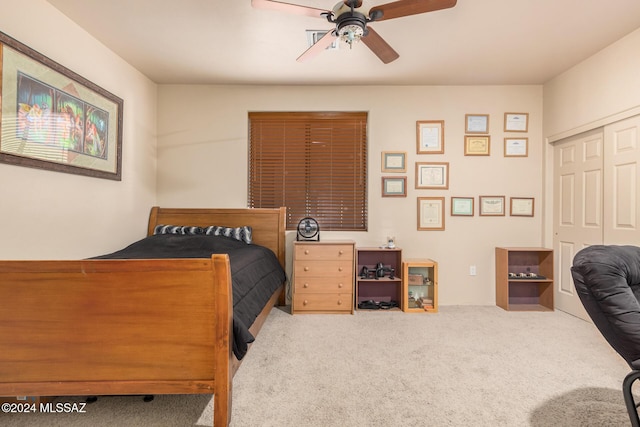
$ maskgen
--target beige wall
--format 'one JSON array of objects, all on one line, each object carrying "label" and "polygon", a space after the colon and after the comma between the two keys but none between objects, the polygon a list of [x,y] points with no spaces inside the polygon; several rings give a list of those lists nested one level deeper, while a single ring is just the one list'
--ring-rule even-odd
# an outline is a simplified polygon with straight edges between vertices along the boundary
[{"label": "beige wall", "polygon": [[[322,239],[351,238],[361,246],[381,245],[387,235],[395,235],[405,257],[428,257],[440,262],[440,304],[495,304],[494,246],[536,246],[541,244],[542,148],[542,86],[426,87],[395,86],[391,87],[275,87],[253,86],[159,86],[158,105],[158,203],[165,206],[245,207],[247,194],[247,112],[252,111],[291,111],[356,110],[369,112],[369,228],[368,232],[322,233]],[[477,213],[473,218],[449,216],[450,196],[471,196],[476,198],[480,195],[536,197],[536,214],[534,218],[512,217],[479,217]],[[381,151],[405,150],[408,155],[408,196],[404,198],[381,198]],[[503,117],[505,112],[528,112],[530,116],[529,133],[530,151],[528,158],[503,158]],[[491,157],[465,157],[463,149],[465,113],[490,114]],[[450,190],[414,190],[415,161],[444,161],[450,163]],[[445,120],[445,155],[416,155],[416,120]],[[446,231],[417,231],[417,200],[421,196],[446,196]],[[469,276],[469,265],[477,265],[477,276]],[[289,243],[295,238],[290,232]]]},{"label": "beige wall", "polygon": [[640,29],[639,29],[546,83],[543,88],[544,97],[543,108],[543,133],[545,140],[545,156],[544,189],[545,209],[543,234],[547,247],[553,246],[553,213],[552,209],[553,191],[553,142],[633,116],[640,114],[640,57]]},{"label": "beige wall", "polygon": [[640,104],[640,56],[640,28],[579,64],[544,84],[544,137],[554,140],[588,130],[634,114],[640,114],[637,110]]},{"label": "beige wall", "polygon": [[44,0],[32,0],[21,2],[10,0],[0,0],[0,30],[124,99],[123,154],[122,182],[40,170],[4,164],[0,164],[0,219],[3,229],[0,244],[0,259],[58,259],[81,258],[106,253],[144,236],[150,207],[155,203],[156,183],[156,85],[138,72],[73,23]]}]

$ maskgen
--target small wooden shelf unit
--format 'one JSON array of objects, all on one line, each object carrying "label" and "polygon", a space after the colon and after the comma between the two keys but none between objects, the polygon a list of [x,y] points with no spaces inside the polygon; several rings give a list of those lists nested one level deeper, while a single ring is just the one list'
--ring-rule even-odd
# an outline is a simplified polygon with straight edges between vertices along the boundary
[{"label": "small wooden shelf unit", "polygon": [[436,313],[438,310],[438,263],[430,259],[407,259],[402,262],[402,272],[403,282],[402,293],[403,295],[402,308],[404,312],[425,312]]},{"label": "small wooden shelf unit", "polygon": [[[496,247],[495,251],[496,261],[496,305],[506,310],[515,311],[554,311],[554,255],[552,249],[531,247]],[[521,273],[532,273],[538,277],[532,278],[526,278],[510,277],[510,272],[517,275]]]},{"label": "small wooden shelf unit", "polygon": [[[355,308],[361,302],[370,300],[378,302],[386,302],[395,301],[398,305],[397,311],[402,303],[402,250],[398,248],[391,249],[371,247],[362,247],[356,249],[356,266],[355,279],[356,285],[355,296]],[[383,277],[376,278],[368,276],[366,278],[360,277],[364,266],[367,268],[371,275],[371,270],[374,270],[373,276],[375,276],[375,266],[381,262],[387,268],[393,269],[393,278],[388,273]]]}]

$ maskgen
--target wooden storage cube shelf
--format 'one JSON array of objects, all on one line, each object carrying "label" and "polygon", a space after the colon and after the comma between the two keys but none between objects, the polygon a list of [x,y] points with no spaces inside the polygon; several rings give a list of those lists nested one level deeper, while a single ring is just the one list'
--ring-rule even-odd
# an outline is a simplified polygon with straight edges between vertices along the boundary
[{"label": "wooden storage cube shelf", "polygon": [[[401,269],[402,265],[402,254],[401,249],[397,248],[392,249],[378,248],[356,248],[356,289],[355,308],[363,301],[387,302],[394,301],[398,304],[398,310],[402,300],[402,273]],[[381,262],[386,269],[384,277],[375,278],[375,274],[376,266]],[[365,279],[361,276],[364,266],[369,272]],[[393,270],[392,274],[389,269]]]},{"label": "wooden storage cube shelf", "polygon": [[358,296],[358,302],[370,300],[378,302],[382,301],[384,302],[395,301],[399,302],[401,297],[400,292],[400,288],[397,281],[393,281],[386,279],[381,279],[377,281],[370,280],[368,281],[359,281]]},{"label": "wooden storage cube shelf", "polygon": [[509,310],[530,310],[551,309],[554,307],[545,302],[545,292],[553,292],[553,288],[551,284],[547,283],[518,281],[520,282],[509,281]]},{"label": "wooden storage cube shelf", "polygon": [[[510,247],[496,247],[496,304],[506,310],[518,311],[545,311],[554,309],[553,293],[554,269],[553,250],[544,248]],[[530,278],[524,278],[518,277],[519,274],[536,275]],[[516,277],[510,277],[510,273],[516,275]]]},{"label": "wooden storage cube shelf", "polygon": [[409,259],[402,262],[402,275],[403,279],[402,300],[402,309],[406,312],[438,312],[438,283],[437,262],[429,259]]}]

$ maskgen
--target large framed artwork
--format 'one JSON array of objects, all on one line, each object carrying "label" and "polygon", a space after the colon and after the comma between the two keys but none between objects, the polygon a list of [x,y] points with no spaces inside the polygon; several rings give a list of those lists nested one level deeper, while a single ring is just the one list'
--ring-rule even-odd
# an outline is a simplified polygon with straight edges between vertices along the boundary
[{"label": "large framed artwork", "polygon": [[0,162],[55,171],[121,181],[123,100],[88,80],[5,34],[0,32]]}]

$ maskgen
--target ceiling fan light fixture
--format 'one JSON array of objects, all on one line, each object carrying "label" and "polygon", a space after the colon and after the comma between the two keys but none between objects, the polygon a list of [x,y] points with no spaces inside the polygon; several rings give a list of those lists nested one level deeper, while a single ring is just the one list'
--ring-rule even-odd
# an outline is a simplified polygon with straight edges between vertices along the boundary
[{"label": "ceiling fan light fixture", "polygon": [[351,14],[339,16],[337,22],[337,29],[336,29],[338,37],[352,47],[353,43],[358,42],[365,34],[365,29],[367,20],[365,15],[355,12]]},{"label": "ceiling fan light fixture", "polygon": [[364,34],[363,28],[357,25],[346,25],[339,30],[339,35],[342,40],[351,46],[355,42],[359,42],[361,38]]},{"label": "ceiling fan light fixture", "polygon": [[335,25],[334,29],[326,33],[324,37],[315,41],[296,61],[302,62],[312,57],[335,42],[343,41],[351,47],[362,39],[363,43],[384,63],[387,64],[399,58],[399,54],[372,28],[367,27],[369,23],[425,13],[451,8],[456,5],[457,0],[397,0],[371,8],[365,7],[363,0],[339,0],[331,10],[317,8],[288,3],[278,0],[252,0],[252,6],[256,8],[282,10],[286,12],[324,18],[330,23]]}]

